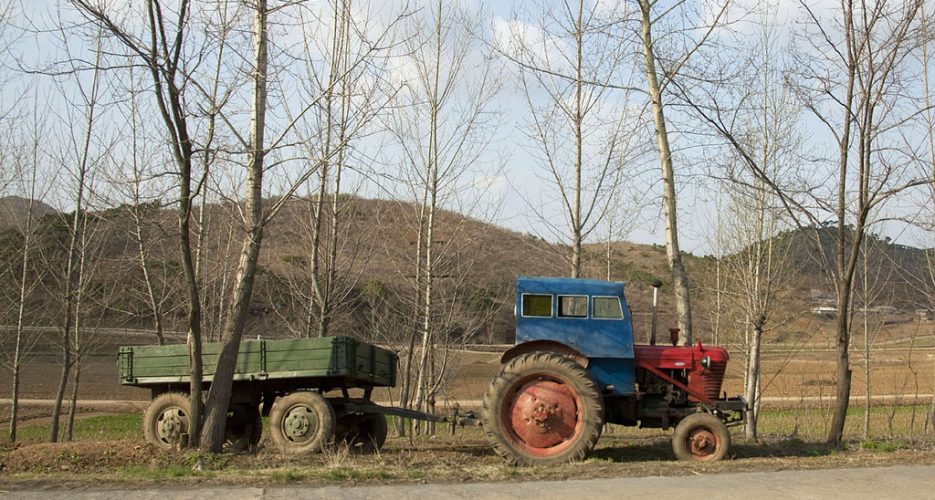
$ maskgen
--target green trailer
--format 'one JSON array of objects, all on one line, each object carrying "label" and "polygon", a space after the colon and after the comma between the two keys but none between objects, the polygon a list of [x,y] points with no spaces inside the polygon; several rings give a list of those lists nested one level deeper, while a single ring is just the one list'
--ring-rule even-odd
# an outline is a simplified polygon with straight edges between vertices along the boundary
[{"label": "green trailer", "polygon": [[[394,352],[344,336],[304,339],[243,341],[238,355],[226,428],[226,446],[234,450],[243,450],[257,445],[262,433],[262,416],[269,416],[271,437],[274,444],[287,453],[318,451],[329,442],[342,441],[364,451],[380,449],[386,439],[387,429],[385,414],[409,415],[407,410],[379,406],[370,401],[373,388],[395,386],[397,357]],[[144,433],[147,441],[161,448],[175,448],[187,441],[191,401],[189,396],[190,374],[189,350],[187,345],[121,347],[118,352],[119,375],[121,384],[151,389],[152,402],[144,414]],[[206,343],[203,347],[204,384],[206,391],[212,382],[220,343]],[[363,396],[350,397],[352,388]]]}]

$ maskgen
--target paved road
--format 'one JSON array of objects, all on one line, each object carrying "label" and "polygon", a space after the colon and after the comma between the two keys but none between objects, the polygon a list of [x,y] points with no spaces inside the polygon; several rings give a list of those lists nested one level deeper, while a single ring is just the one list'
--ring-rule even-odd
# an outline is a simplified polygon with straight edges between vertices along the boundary
[{"label": "paved road", "polygon": [[906,500],[935,498],[935,466],[894,466],[896,467],[719,474],[679,477],[660,477],[502,483],[430,484],[347,487],[208,488],[186,489],[167,488],[136,490],[89,490],[64,492],[60,490],[22,491],[0,491],[0,497],[7,499],[28,499],[43,500],[61,496],[77,500],[120,500],[143,499],[163,500],[222,499],[294,500],[298,498],[337,500],[353,499],[392,500],[415,498],[430,500],[466,499],[476,500],[499,499],[536,500],[585,498],[592,499],[660,499],[691,498],[729,500],[794,499],[848,500],[861,499],[893,499]]}]

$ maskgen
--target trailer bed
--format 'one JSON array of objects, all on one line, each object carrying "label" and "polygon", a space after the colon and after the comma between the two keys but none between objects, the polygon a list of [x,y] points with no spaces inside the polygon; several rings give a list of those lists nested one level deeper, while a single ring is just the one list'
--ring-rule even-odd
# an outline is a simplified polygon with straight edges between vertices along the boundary
[{"label": "trailer bed", "polygon": [[[380,387],[395,385],[397,357],[392,351],[344,336],[335,336],[308,339],[250,340],[241,343],[233,381],[307,381],[325,380],[340,381],[342,385]],[[121,385],[146,387],[170,384],[189,384],[191,379],[188,344],[157,346],[128,346],[119,348],[118,361]],[[212,382],[221,343],[205,343],[203,348],[204,383]]]}]

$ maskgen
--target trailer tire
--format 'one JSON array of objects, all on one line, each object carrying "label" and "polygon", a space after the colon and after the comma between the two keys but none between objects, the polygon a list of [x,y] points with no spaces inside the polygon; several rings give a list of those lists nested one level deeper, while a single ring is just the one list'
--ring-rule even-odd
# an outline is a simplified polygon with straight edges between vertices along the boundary
[{"label": "trailer tire", "polygon": [[230,405],[225,430],[225,438],[224,447],[229,451],[237,453],[253,450],[259,442],[262,434],[262,418],[257,405],[253,404],[236,403]]},{"label": "trailer tire", "polygon": [[677,459],[687,461],[715,461],[723,459],[729,450],[731,441],[729,431],[725,423],[715,415],[708,413],[695,413],[681,420],[675,428],[672,439],[672,447]]},{"label": "trailer tire", "polygon": [[345,403],[368,405],[372,402],[368,399],[336,399],[331,401],[336,416],[335,439],[336,444],[346,444],[349,452],[364,454],[376,453],[383,447],[388,435],[388,427],[385,416],[379,413],[371,412],[353,412],[346,409]]},{"label": "trailer tire", "polygon": [[312,392],[296,392],[281,398],[274,404],[270,414],[270,435],[274,444],[285,454],[296,454],[318,452],[333,441],[335,426],[335,413],[330,403],[318,393]]},{"label": "trailer tire", "polygon": [[549,352],[534,352],[518,356],[504,365],[488,387],[483,400],[483,429],[494,450],[509,463],[517,465],[545,465],[580,460],[593,448],[600,436],[604,421],[603,401],[597,384],[579,364],[569,358]]},{"label": "trailer tire", "polygon": [[143,420],[143,430],[146,441],[155,446],[162,449],[172,450],[185,446],[190,427],[191,398],[186,394],[169,392],[157,396],[146,409]]}]

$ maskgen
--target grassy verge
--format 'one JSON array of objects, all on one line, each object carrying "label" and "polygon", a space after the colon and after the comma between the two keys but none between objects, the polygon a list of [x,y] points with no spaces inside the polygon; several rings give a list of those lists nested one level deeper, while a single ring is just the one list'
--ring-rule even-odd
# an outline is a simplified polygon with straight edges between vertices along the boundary
[{"label": "grassy verge", "polygon": [[[901,407],[876,409],[870,416],[880,430],[865,442],[859,439],[863,408],[853,408],[848,428],[849,446],[842,450],[828,448],[821,442],[827,419],[817,410],[772,410],[763,412],[760,442],[744,443],[739,429],[735,429],[731,460],[707,464],[673,461],[669,431],[608,426],[597,447],[585,462],[545,468],[518,468],[506,466],[489,448],[479,428],[465,428],[450,436],[446,426],[438,426],[438,436],[391,437],[380,454],[358,455],[341,448],[315,455],[301,457],[283,456],[263,439],[258,453],[210,455],[197,452],[168,452],[156,450],[145,444],[140,435],[141,419],[138,414],[100,415],[77,420],[74,443],[44,444],[46,426],[28,426],[22,430],[22,443],[0,445],[0,484],[13,488],[29,486],[108,483],[137,485],[149,482],[236,484],[363,484],[405,482],[437,482],[531,480],[623,476],[668,475],[802,468],[825,468],[906,463],[935,463],[932,441],[917,434],[909,441],[906,426],[924,414],[925,407]],[[889,422],[898,437],[889,437]]]}]

